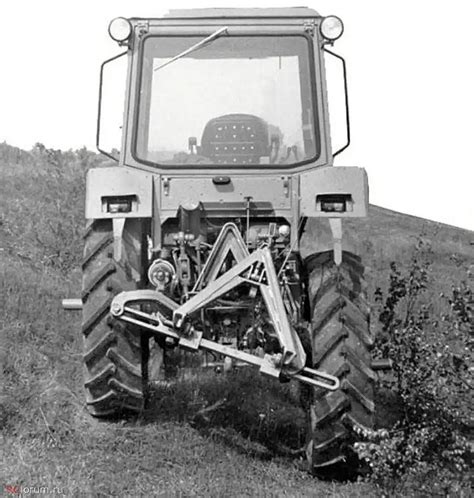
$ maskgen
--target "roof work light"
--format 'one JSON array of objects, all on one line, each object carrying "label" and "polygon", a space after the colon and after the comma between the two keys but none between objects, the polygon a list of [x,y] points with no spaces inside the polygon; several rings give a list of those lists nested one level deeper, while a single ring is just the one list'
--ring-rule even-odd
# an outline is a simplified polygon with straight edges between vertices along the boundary
[{"label": "roof work light", "polygon": [[132,27],[130,22],[126,19],[122,17],[117,17],[112,20],[109,25],[108,30],[110,35],[112,39],[120,43],[125,42],[130,36],[132,31]]},{"label": "roof work light", "polygon": [[330,41],[334,41],[341,37],[344,30],[344,26],[342,21],[339,17],[335,16],[328,16],[323,19],[320,25],[320,32],[324,38]]}]

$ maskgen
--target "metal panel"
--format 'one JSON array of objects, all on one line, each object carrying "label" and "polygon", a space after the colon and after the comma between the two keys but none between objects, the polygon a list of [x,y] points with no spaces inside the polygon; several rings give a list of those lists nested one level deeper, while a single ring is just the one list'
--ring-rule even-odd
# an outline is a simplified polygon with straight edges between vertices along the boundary
[{"label": "metal panel", "polygon": [[281,209],[289,209],[291,205],[291,178],[279,176],[269,177],[231,177],[231,182],[227,185],[215,185],[212,180],[212,176],[204,177],[170,177],[163,174],[160,188],[161,210],[175,210],[182,204],[211,203],[215,206],[221,204],[223,212],[228,207],[232,207],[232,203],[238,203],[243,206],[247,203],[246,198],[251,197],[252,208],[258,210],[260,206],[271,206],[274,210]]},{"label": "metal panel", "polygon": [[171,9],[168,13],[164,15],[164,18],[179,19],[199,19],[222,18],[257,18],[261,17],[266,18],[316,18],[320,16],[315,10],[305,7],[293,7],[291,8],[208,8],[186,9]]},{"label": "metal panel", "polygon": [[[324,167],[309,172],[305,172],[300,175],[301,215],[311,217],[324,217],[328,218],[349,217],[363,217],[367,216],[368,210],[368,181],[365,169],[357,167]],[[323,194],[347,194],[352,197],[351,210],[343,213],[327,212],[317,211],[316,196]]]},{"label": "metal panel", "polygon": [[[133,169],[122,167],[109,167],[92,169],[88,171],[86,181],[86,219],[92,219],[115,218],[126,217],[133,218],[152,217],[153,175]],[[104,197],[116,197],[118,196],[136,196],[136,201],[133,203],[131,212],[114,214],[106,212],[103,200]]]}]

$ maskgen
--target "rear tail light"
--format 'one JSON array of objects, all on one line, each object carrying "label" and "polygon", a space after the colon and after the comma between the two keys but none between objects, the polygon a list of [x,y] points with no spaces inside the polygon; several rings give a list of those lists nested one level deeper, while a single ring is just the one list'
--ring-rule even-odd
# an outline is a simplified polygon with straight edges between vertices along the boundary
[{"label": "rear tail light", "polygon": [[316,210],[318,211],[331,213],[332,212],[337,213],[341,213],[349,211],[352,211],[352,205],[353,203],[351,194],[322,194],[316,196]]},{"label": "rear tail light", "polygon": [[134,210],[134,204],[136,204],[136,195],[130,195],[128,196],[106,197],[102,197],[102,201],[103,211],[111,214],[128,213]]}]

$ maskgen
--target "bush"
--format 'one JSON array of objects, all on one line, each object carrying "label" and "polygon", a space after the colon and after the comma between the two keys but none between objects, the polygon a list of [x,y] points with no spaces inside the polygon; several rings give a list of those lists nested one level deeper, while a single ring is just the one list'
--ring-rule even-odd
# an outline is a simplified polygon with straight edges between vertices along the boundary
[{"label": "bush", "polygon": [[379,392],[390,392],[397,402],[398,419],[394,426],[364,433],[365,441],[357,443],[354,448],[360,457],[367,462],[371,470],[371,479],[381,486],[396,489],[406,495],[414,490],[416,494],[457,493],[466,485],[464,477],[472,455],[467,436],[470,425],[470,412],[468,401],[472,387],[469,383],[469,366],[472,362],[473,329],[472,314],[472,292],[467,279],[453,285],[449,294],[440,296],[440,303],[426,302],[425,293],[430,286],[430,249],[421,240],[417,245],[408,271],[402,273],[394,262],[391,266],[390,282],[386,296],[379,288],[376,292],[376,301],[379,307],[379,321],[381,329],[376,347],[376,356],[392,358],[394,371],[379,381]]}]

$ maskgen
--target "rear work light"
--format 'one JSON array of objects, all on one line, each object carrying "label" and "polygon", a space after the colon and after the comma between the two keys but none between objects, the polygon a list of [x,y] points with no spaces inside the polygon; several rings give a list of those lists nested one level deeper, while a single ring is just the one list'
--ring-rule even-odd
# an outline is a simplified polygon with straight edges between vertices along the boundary
[{"label": "rear work light", "polygon": [[352,211],[352,196],[349,194],[322,194],[316,196],[316,210],[319,211],[331,213],[332,212],[337,213],[341,213],[349,211]]},{"label": "rear work light", "polygon": [[323,37],[327,40],[332,42],[336,40],[342,36],[344,30],[344,26],[342,21],[339,17],[335,16],[328,16],[321,21],[320,27],[320,31]]},{"label": "rear work light", "polygon": [[124,43],[130,36],[132,32],[132,26],[130,22],[126,19],[122,17],[117,17],[111,21],[108,28],[109,34],[112,39],[120,43]]},{"label": "rear work light", "polygon": [[127,213],[132,211],[137,200],[136,195],[127,195],[129,196],[106,197],[102,197],[102,203],[103,211],[112,214]]}]

